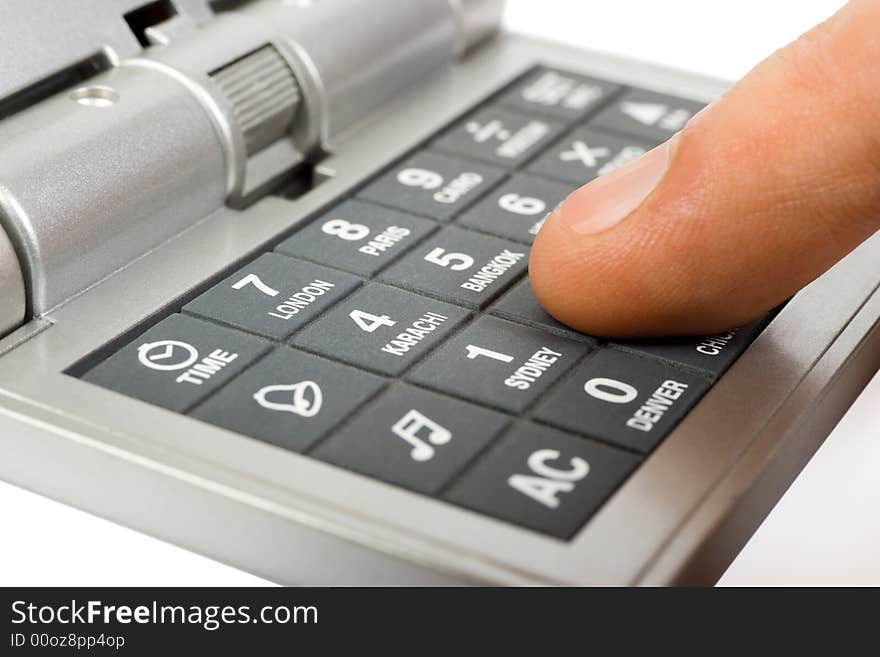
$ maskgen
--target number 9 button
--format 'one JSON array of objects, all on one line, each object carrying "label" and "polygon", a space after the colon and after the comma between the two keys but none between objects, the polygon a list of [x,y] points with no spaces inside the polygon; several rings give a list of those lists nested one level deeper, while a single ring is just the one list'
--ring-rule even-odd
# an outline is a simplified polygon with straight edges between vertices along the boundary
[{"label": "number 9 button", "polygon": [[536,415],[539,420],[573,431],[644,453],[650,452],[676,425],[709,387],[709,382],[702,377],[657,360],[628,354],[611,349],[602,349],[589,357],[554,392],[546,402],[539,406]]},{"label": "number 9 button", "polygon": [[408,249],[433,230],[436,224],[428,220],[383,207],[356,201],[348,201],[329,211],[277,247],[276,251],[289,255],[308,259],[366,276],[372,276],[394,258]]},{"label": "number 9 button", "polygon": [[474,202],[503,178],[505,172],[490,165],[472,162],[448,155],[427,151],[423,151],[401,163],[362,190],[359,195],[362,199],[447,222],[456,214]]},{"label": "number 9 button", "polygon": [[573,190],[573,186],[544,180],[533,176],[518,174],[460,217],[457,223],[485,232],[531,244],[549,212],[553,210]]},{"label": "number 9 button", "polygon": [[304,349],[335,358],[391,376],[399,375],[416,359],[441,340],[469,315],[468,310],[380,284],[370,284],[347,299],[295,336],[293,344]]}]

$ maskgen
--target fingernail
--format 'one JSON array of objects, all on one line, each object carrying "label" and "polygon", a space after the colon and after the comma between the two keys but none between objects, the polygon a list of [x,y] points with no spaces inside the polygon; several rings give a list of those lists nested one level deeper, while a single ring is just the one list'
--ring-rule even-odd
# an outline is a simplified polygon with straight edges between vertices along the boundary
[{"label": "fingernail", "polygon": [[657,147],[635,160],[614,171],[599,177],[573,193],[558,207],[551,214],[547,221],[560,222],[575,232],[586,235],[601,233],[615,226],[637,209],[661,181],[668,167],[670,157],[678,138],[676,134],[672,139]]}]

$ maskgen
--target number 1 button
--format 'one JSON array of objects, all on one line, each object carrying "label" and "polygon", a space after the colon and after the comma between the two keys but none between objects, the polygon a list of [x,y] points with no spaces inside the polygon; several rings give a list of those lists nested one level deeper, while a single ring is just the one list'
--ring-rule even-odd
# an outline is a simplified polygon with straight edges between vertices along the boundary
[{"label": "number 1 button", "polygon": [[521,413],[547,388],[589,350],[587,345],[491,317],[483,317],[457,335],[435,352],[409,375],[413,381],[463,398],[473,400],[515,413]]}]

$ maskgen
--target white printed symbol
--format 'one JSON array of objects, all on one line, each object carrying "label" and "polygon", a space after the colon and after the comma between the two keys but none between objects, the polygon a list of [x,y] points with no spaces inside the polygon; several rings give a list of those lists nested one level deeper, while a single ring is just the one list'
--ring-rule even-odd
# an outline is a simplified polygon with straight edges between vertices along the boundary
[{"label": "white printed symbol", "polygon": [[578,161],[583,163],[587,168],[593,168],[597,166],[600,158],[608,157],[612,152],[606,147],[601,147],[591,148],[583,141],[577,140],[572,143],[571,150],[563,151],[559,156],[560,160],[567,162],[573,162]]},{"label": "white printed symbol", "polygon": [[466,346],[467,352],[467,359],[475,359],[482,356],[506,363],[512,362],[515,359],[511,356],[501,353],[472,345]]},{"label": "white printed symbol", "polygon": [[[321,388],[314,381],[304,381],[289,385],[271,385],[263,388],[252,396],[259,405],[269,410],[290,413],[309,418],[318,414],[321,410],[323,398]],[[283,403],[271,401],[268,397],[275,393],[290,393],[290,402]]]},{"label": "white printed symbol", "polygon": [[476,121],[471,121],[466,124],[466,129],[477,143],[483,143],[493,138],[502,141],[506,141],[512,136],[510,130],[508,130],[500,120],[493,120],[483,124]]},{"label": "white printed symbol", "polygon": [[665,104],[659,103],[648,103],[624,102],[621,106],[621,111],[633,119],[645,125],[653,126],[659,122],[667,113],[669,108]]},{"label": "white printed symbol", "polygon": [[159,371],[173,371],[187,368],[198,360],[198,351],[190,344],[174,340],[164,340],[156,342],[143,344],[138,349],[138,356],[140,363],[151,369]]},{"label": "white printed symbol", "polygon": [[[410,456],[414,461],[423,462],[430,460],[436,454],[433,446],[439,446],[449,443],[452,437],[452,432],[440,425],[413,408],[392,426],[392,432],[413,446]],[[423,430],[428,430],[425,439],[420,438],[418,433]]]},{"label": "white printed symbol", "polygon": [[236,290],[240,290],[248,285],[252,285],[262,293],[267,296],[274,297],[278,296],[279,292],[262,281],[262,280],[257,274],[248,274],[240,280],[232,285],[232,288]]}]

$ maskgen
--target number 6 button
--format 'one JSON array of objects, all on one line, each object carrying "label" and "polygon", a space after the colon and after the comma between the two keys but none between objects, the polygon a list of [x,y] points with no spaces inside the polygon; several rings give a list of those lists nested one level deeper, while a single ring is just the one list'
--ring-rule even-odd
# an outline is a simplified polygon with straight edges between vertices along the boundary
[{"label": "number 6 button", "polygon": [[548,214],[574,189],[575,185],[567,185],[548,181],[532,176],[518,174],[458,219],[459,224],[485,232],[531,244]]},{"label": "number 6 button", "polygon": [[603,349],[590,357],[581,365],[573,373],[537,411],[536,416],[539,420],[592,437],[645,453],[650,452],[674,427],[709,387],[709,382],[702,377],[653,359],[630,355],[611,349]]}]

